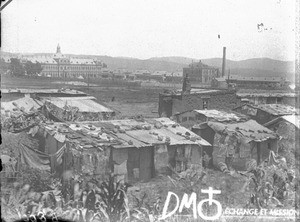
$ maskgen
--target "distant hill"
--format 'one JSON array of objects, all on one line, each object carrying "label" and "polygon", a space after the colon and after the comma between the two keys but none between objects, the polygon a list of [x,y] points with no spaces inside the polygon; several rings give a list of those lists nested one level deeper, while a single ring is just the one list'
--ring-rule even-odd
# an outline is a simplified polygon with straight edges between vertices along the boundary
[{"label": "distant hill", "polygon": [[[89,58],[97,58],[101,60],[107,64],[109,69],[117,69],[119,68],[131,70],[144,69],[151,71],[166,71],[171,72],[178,71],[182,71],[183,67],[185,67],[193,61],[196,62],[200,60],[198,59],[183,57],[173,56],[175,57],[156,57],[144,60],[134,58],[126,57],[113,57],[109,56],[89,55],[82,55],[66,54],[69,56]],[[229,68],[231,74],[254,76],[287,76],[288,79],[292,80],[294,73],[294,62],[290,61],[283,61],[266,58],[254,58],[252,59],[242,60],[240,61],[226,60],[226,74],[227,76]],[[222,58],[211,58],[209,59],[200,59],[203,63],[208,65],[220,68],[222,67]],[[54,54],[48,53],[29,53],[23,55],[50,56]],[[11,53],[1,52],[2,55],[7,55],[11,56],[16,54]]]},{"label": "distant hill", "polygon": [[[250,69],[271,70],[277,72],[293,72],[294,70],[294,62],[290,61],[285,61],[275,60],[267,58],[252,58],[254,59],[240,60],[241,61],[226,60],[226,64],[227,68],[234,69]],[[200,60],[196,59],[184,57],[154,57],[156,58],[152,58],[149,60],[158,61],[165,61],[184,64],[189,64],[193,61],[196,62]],[[201,59],[201,61],[205,64],[221,68],[222,66],[222,58],[211,58],[209,59]]]},{"label": "distant hill", "polygon": [[[226,76],[228,73],[229,68],[231,74],[241,75],[258,76],[286,76],[290,81],[294,77],[295,69],[295,63],[291,61],[284,61],[276,60],[268,58],[252,58],[254,59],[240,60],[241,61],[226,60]],[[190,58],[182,57],[156,57],[149,59],[155,61],[161,61],[176,62],[187,65],[191,63],[192,61],[196,62],[200,60]],[[217,67],[221,69],[222,65],[222,58],[212,58],[208,59],[201,59],[201,62],[210,66]]]}]

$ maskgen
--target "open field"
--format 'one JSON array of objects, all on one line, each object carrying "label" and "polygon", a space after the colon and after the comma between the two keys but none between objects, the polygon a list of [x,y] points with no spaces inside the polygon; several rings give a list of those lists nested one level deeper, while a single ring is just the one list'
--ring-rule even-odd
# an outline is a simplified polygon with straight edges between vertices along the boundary
[{"label": "open field", "polygon": [[[158,117],[157,110],[158,112],[158,94],[162,89],[159,90],[154,88],[137,88],[135,89],[111,87],[98,87],[100,88],[94,87],[89,89],[87,87],[83,88],[80,88],[80,90],[87,93],[92,95],[92,96],[96,97],[98,102],[105,105],[110,108],[114,109],[120,117],[130,117],[138,115],[142,115],[145,117]],[[114,101],[111,100],[114,98]]]},{"label": "open field", "polygon": [[137,115],[142,115],[146,117],[158,117],[157,110],[158,112],[158,97],[159,93],[163,91],[163,87],[154,87],[146,86],[148,87],[116,86],[98,86],[94,83],[90,83],[90,87],[86,87],[88,86],[80,80],[75,81],[78,84],[74,84],[74,81],[66,81],[72,84],[67,84],[62,80],[58,81],[57,79],[43,79],[38,78],[34,79],[24,78],[6,78],[1,80],[1,88],[69,88],[78,90],[89,94],[95,97],[98,102],[108,107],[113,109],[117,112],[120,117],[131,117]]}]

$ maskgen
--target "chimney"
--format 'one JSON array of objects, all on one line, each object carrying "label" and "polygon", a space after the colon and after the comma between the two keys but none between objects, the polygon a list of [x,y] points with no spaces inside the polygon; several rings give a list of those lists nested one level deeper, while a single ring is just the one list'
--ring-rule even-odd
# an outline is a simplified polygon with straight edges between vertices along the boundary
[{"label": "chimney", "polygon": [[225,65],[226,61],[226,47],[223,47],[223,56],[222,71],[222,77],[226,76],[225,75],[225,71],[226,63]]},{"label": "chimney", "polygon": [[188,74],[187,72],[185,77],[184,75],[182,90],[182,94],[190,94],[191,88],[191,84],[189,80]]}]

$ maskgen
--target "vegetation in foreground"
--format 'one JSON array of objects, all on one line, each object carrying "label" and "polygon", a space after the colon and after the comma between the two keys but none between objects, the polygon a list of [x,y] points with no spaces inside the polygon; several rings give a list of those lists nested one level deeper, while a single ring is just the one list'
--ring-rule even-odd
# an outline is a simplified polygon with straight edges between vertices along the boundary
[{"label": "vegetation in foreground", "polygon": [[[181,198],[185,193],[189,195],[193,192],[197,193],[199,199],[207,199],[207,194],[201,194],[201,189],[211,186],[222,191],[222,195],[217,195],[213,198],[219,201],[223,207],[239,208],[274,209],[272,208],[299,209],[299,197],[295,198],[299,188],[299,180],[292,175],[281,165],[274,165],[268,166],[258,165],[253,161],[248,166],[248,170],[242,174],[238,172],[225,172],[193,168],[179,174],[174,172],[172,177],[168,176],[160,176],[147,183],[138,183],[133,186],[126,183],[117,182],[114,176],[110,176],[104,181],[98,181],[90,177],[80,177],[74,174],[69,181],[62,186],[62,181],[37,170],[28,169],[22,172],[25,179],[2,185],[1,209],[3,218],[7,221],[13,221],[32,214],[36,215],[41,212],[50,217],[54,215],[59,218],[85,222],[100,221],[158,221],[162,214],[162,210],[168,190],[174,192]],[[172,216],[165,221],[189,221],[193,219],[187,216],[193,215],[192,207],[183,210],[180,217]],[[206,215],[213,215],[215,210],[205,205],[203,209]],[[168,209],[174,209],[175,202],[171,202]],[[249,221],[250,217],[244,217],[241,221]],[[221,217],[220,221],[229,221]]]}]

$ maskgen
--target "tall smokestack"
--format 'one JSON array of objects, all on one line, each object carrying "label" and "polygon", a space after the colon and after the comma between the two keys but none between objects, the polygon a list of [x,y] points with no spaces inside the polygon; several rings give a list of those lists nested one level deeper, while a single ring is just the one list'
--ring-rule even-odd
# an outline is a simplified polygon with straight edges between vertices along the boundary
[{"label": "tall smokestack", "polygon": [[188,73],[186,73],[186,75],[183,80],[182,93],[183,94],[190,94],[191,88],[191,84],[189,80]]},{"label": "tall smokestack", "polygon": [[225,65],[226,61],[226,47],[223,47],[223,56],[222,71],[222,77],[226,76],[225,75],[225,71],[226,63]]}]

